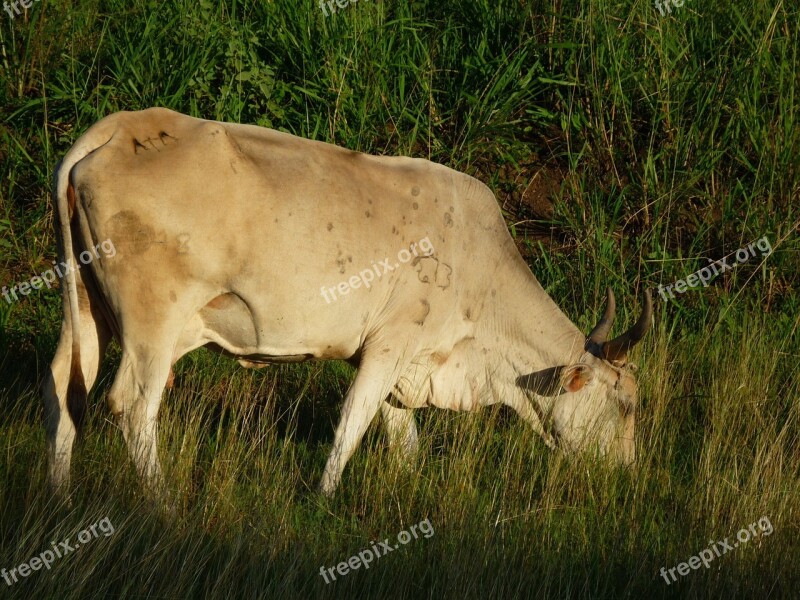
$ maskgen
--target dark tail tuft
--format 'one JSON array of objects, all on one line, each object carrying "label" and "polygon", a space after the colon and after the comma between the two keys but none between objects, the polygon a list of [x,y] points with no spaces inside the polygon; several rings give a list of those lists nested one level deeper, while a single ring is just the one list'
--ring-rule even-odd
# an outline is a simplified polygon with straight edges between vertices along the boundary
[{"label": "dark tail tuft", "polygon": [[84,378],[80,365],[80,354],[75,352],[73,347],[73,350],[67,394],[67,408],[79,436],[81,436],[85,417],[88,395]]}]

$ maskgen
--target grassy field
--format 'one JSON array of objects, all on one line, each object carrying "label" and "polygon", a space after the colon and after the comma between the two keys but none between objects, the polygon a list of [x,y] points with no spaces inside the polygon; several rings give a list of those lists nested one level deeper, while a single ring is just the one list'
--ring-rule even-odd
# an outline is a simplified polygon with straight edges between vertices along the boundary
[{"label": "grassy field", "polygon": [[[315,494],[353,369],[344,363],[310,363],[249,371],[202,349],[182,360],[162,406],[159,448],[177,508],[166,516],[141,492],[120,433],[104,402],[120,357],[113,347],[91,398],[86,432],[73,458],[73,502],[69,507],[48,495],[39,383],[54,353],[62,316],[59,290],[42,290],[12,303],[0,300],[0,567],[9,570],[107,517],[114,529],[11,585],[0,580],[0,598],[642,598],[796,598],[800,587],[800,337],[800,7],[785,0],[688,2],[663,16],[649,1],[575,0],[415,0],[406,2],[362,0],[327,16],[312,0],[237,1],[39,0],[18,17],[0,13],[0,286],[22,282],[49,268],[56,255],[49,181],[58,160],[88,126],[111,111],[161,105],[206,118],[258,124],[367,152],[425,157],[474,175],[494,189],[510,229],[536,277],[576,324],[587,332],[602,310],[605,286],[614,287],[625,325],[638,314],[642,289],[674,282],[766,235],[771,248],[702,286],[665,300],[656,293],[656,325],[636,351],[642,403],[637,423],[637,464],[630,470],[554,455],[513,413],[499,407],[468,415],[431,409],[416,411],[421,444],[417,468],[401,469],[374,423],[332,500]],[[319,567],[330,567],[427,519],[433,531],[326,585]],[[660,574],[760,520],[771,528],[668,585]]]}]

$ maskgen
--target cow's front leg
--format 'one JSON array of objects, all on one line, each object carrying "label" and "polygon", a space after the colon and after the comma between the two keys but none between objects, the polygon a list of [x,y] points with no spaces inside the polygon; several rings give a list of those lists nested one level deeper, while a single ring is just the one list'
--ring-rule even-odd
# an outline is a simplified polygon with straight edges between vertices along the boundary
[{"label": "cow's front leg", "polygon": [[329,496],[334,492],[340,481],[344,468],[360,442],[367,428],[374,418],[383,401],[387,397],[402,369],[400,361],[396,355],[390,358],[388,351],[382,356],[383,360],[377,362],[365,357],[354,381],[347,393],[343,406],[340,421],[336,429],[333,447],[327,462],[320,486],[320,492]]},{"label": "cow's front leg", "polygon": [[381,405],[381,415],[386,428],[390,447],[398,452],[403,464],[411,464],[417,453],[418,447],[418,439],[417,430],[412,410],[394,407],[384,400]]}]

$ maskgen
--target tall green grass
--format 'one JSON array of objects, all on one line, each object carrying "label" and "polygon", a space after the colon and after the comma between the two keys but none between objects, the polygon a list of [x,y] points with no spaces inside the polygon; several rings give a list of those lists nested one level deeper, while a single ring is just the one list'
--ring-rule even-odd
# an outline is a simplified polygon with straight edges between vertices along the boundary
[{"label": "tall green grass", "polygon": [[[663,18],[650,2],[465,0],[356,3],[327,19],[311,0],[193,2],[40,0],[26,16],[0,20],[0,285],[13,285],[47,269],[55,255],[49,189],[54,165],[80,134],[106,113],[162,105],[202,117],[258,124],[368,152],[426,157],[474,175],[491,185],[531,270],[574,322],[587,332],[598,316],[607,284],[618,292],[620,327],[636,318],[642,289],[676,281],[766,234],[775,253],[740,266],[710,284],[657,304],[656,325],[634,356],[641,368],[636,466],[630,471],[552,454],[516,416],[501,407],[467,415],[434,410],[416,411],[422,448],[415,468],[402,469],[375,425],[349,466],[334,499],[315,495],[352,368],[336,363],[284,366],[251,373],[203,350],[182,360],[162,406],[160,448],[175,507],[165,516],[142,491],[104,401],[119,359],[113,348],[93,394],[85,438],[75,453],[73,505],[59,503],[45,492],[44,434],[37,385],[55,350],[61,314],[59,291],[44,291],[0,310],[0,568],[10,569],[108,515],[117,530],[9,588],[0,580],[0,598],[365,597],[793,597],[800,583],[800,530],[798,226],[800,222],[800,134],[797,128],[800,9],[787,1],[687,3]],[[773,535],[751,541],[667,587],[659,574],[764,516],[775,526]],[[318,572],[426,518],[435,531],[328,585]],[[525,190],[540,171],[555,190],[551,217],[526,202]]]}]

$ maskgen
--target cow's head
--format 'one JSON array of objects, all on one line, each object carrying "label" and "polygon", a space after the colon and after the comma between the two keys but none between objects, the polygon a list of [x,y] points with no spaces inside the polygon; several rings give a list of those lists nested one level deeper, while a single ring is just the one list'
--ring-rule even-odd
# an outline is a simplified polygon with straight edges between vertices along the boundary
[{"label": "cow's head", "polygon": [[652,321],[652,299],[649,291],[645,291],[645,302],[641,316],[631,329],[611,341],[606,341],[615,317],[615,302],[613,293],[609,287],[606,309],[603,316],[586,339],[585,352],[577,363],[558,367],[528,377],[528,389],[532,389],[530,382],[538,380],[533,389],[540,395],[549,396],[550,402],[546,415],[541,415],[556,445],[566,453],[595,449],[625,464],[631,464],[635,458],[634,434],[636,413],[638,409],[636,366],[626,361],[627,353],[645,334]]}]

